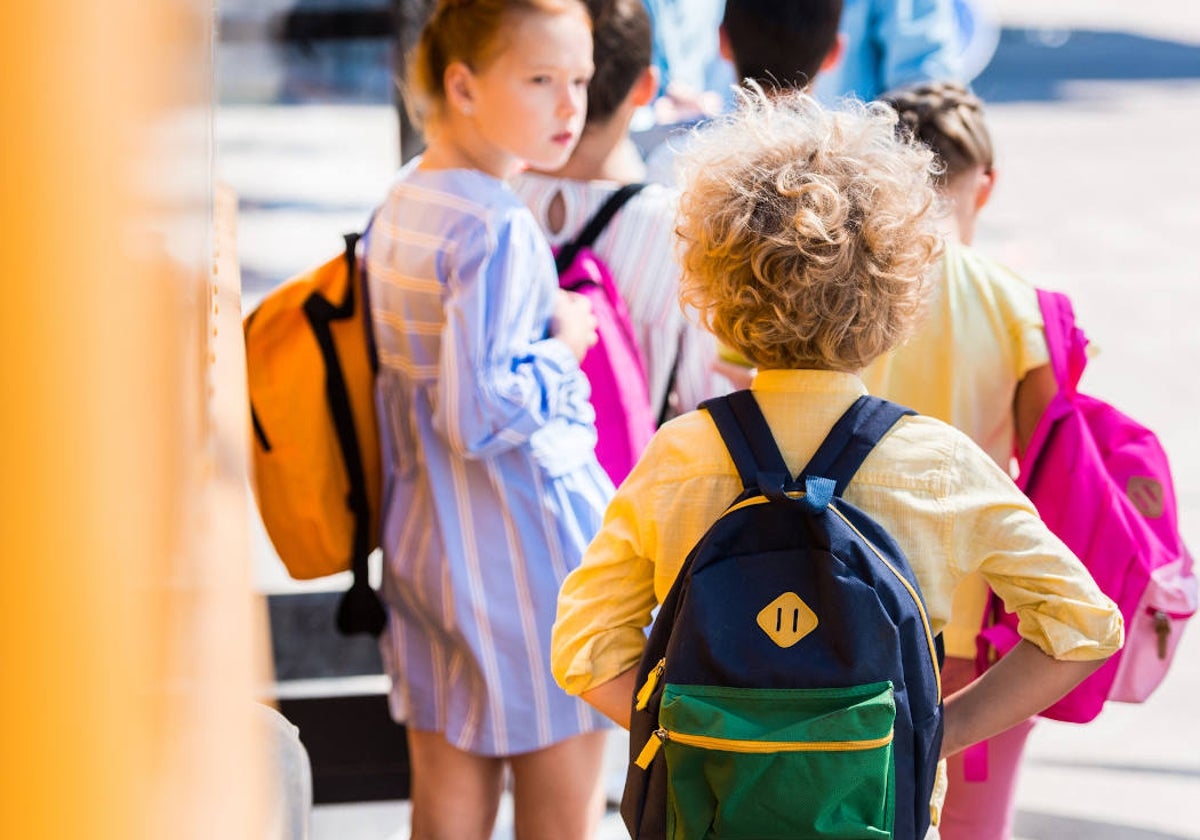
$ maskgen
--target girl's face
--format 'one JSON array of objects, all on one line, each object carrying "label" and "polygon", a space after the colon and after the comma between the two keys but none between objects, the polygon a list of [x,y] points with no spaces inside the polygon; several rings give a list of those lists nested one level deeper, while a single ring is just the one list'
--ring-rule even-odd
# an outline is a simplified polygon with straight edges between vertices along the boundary
[{"label": "girl's face", "polygon": [[543,170],[554,170],[565,164],[580,135],[586,114],[586,89],[592,73],[592,36],[582,12],[573,9],[559,13],[531,13],[521,15],[500,33],[500,50],[482,70],[468,73],[470,94],[465,114],[477,131],[477,142],[473,151],[480,167],[499,178],[508,177],[521,161]]}]

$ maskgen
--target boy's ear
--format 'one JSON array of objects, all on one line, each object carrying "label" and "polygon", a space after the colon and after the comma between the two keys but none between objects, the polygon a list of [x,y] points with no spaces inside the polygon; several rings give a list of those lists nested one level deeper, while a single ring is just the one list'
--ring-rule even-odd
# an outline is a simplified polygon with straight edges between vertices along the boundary
[{"label": "boy's ear", "polygon": [[725,27],[721,24],[718,29],[719,51],[720,56],[731,63],[736,64],[736,60]]},{"label": "boy's ear", "polygon": [[841,60],[844,54],[845,48],[845,37],[843,33],[838,33],[833,44],[822,60],[819,68],[819,72],[826,72],[834,68]]},{"label": "boy's ear", "polygon": [[466,64],[460,61],[450,62],[446,69],[443,78],[443,85],[447,102],[451,109],[464,115],[469,115],[473,113],[475,106],[475,82],[473,74]]},{"label": "boy's ear", "polygon": [[630,90],[629,99],[635,107],[640,107],[648,104],[653,101],[659,88],[659,78],[657,68],[648,65],[641,73]]}]

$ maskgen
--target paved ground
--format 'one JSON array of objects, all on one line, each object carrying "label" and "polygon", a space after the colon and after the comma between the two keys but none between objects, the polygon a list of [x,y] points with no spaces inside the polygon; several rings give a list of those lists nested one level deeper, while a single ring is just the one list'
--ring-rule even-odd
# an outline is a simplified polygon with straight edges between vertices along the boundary
[{"label": "paved ground", "polygon": [[[1200,170],[1195,151],[1200,130],[1200,19],[1191,3],[1060,0],[1051,7],[1036,0],[1003,0],[998,7],[1005,27],[997,57],[976,83],[987,99],[999,157],[1000,185],[981,222],[979,245],[1037,283],[1071,292],[1081,321],[1104,352],[1091,365],[1083,385],[1118,404],[1158,431],[1173,462],[1185,534],[1193,547],[1200,547],[1200,437],[1194,432],[1200,412],[1200,331],[1194,326],[1200,307]],[[338,250],[341,231],[359,227],[395,164],[395,123],[377,76],[363,83],[359,104],[348,104],[344,77],[330,96],[343,104],[304,107],[263,104],[286,86],[281,63],[243,47],[221,51],[223,101],[217,124],[218,171],[242,194],[240,237],[247,309],[274,282]],[[1043,722],[1033,734],[1019,792],[1019,835],[1027,840],[1159,840],[1200,837],[1200,724],[1195,697],[1200,696],[1200,630],[1186,635],[1169,680],[1147,704],[1109,709],[1087,727]],[[318,808],[314,816],[314,838],[407,838],[403,803]],[[256,545],[256,578],[265,591],[291,588],[261,534]],[[314,76],[302,78],[306,90],[321,92]],[[623,836],[614,825],[607,836]]]}]

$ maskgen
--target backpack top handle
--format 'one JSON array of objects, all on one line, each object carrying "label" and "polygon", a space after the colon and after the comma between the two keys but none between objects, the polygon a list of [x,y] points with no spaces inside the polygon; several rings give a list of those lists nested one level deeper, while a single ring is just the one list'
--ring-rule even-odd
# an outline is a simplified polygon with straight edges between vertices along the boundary
[{"label": "backpack top handle", "polygon": [[794,480],[790,473],[751,390],[743,390],[706,401],[701,407],[709,411],[733,459],[745,490],[756,489],[771,498],[802,485],[807,489],[813,479],[826,479],[833,483],[832,495],[841,496],[866,457],[902,416],[916,414],[911,409],[876,397],[860,396],[834,425],[808,464]]}]

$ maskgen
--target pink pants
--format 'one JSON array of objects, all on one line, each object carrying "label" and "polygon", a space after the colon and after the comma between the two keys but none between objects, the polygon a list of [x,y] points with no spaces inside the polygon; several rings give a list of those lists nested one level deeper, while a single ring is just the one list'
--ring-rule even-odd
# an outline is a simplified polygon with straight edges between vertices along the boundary
[{"label": "pink pants", "polygon": [[[1031,717],[986,742],[986,780],[974,780],[966,769],[974,759],[967,751],[948,758],[948,788],[939,826],[940,840],[1011,840],[1015,811],[1016,781],[1026,740],[1036,721]],[[948,658],[943,673],[946,693],[951,693],[974,677],[974,664],[968,661]],[[963,670],[968,667],[971,671],[968,677]]]}]

